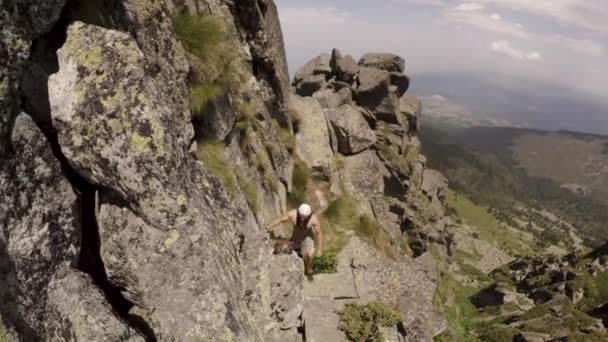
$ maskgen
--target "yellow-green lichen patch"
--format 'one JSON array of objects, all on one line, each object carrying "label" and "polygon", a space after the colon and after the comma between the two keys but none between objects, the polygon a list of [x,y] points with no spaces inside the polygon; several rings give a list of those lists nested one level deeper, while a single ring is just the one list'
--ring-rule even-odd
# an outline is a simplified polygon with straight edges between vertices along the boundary
[{"label": "yellow-green lichen patch", "polygon": [[182,195],[181,194],[176,197],[176,204],[177,202],[178,206],[182,206],[185,205],[186,201],[186,198]]},{"label": "yellow-green lichen patch", "polygon": [[100,101],[103,106],[107,109],[111,109],[114,108],[118,95],[117,93],[114,94],[109,96],[103,97],[101,97]]},{"label": "yellow-green lichen patch", "polygon": [[130,64],[138,64],[140,59],[141,55],[137,46],[133,42],[124,40],[116,41],[115,47],[120,51],[126,56],[126,61]]},{"label": "yellow-green lichen patch", "polygon": [[101,64],[102,60],[102,54],[103,54],[101,46],[94,46],[88,49],[84,49],[77,57],[78,64],[90,69]]},{"label": "yellow-green lichen patch", "polygon": [[165,156],[167,153],[165,146],[164,139],[164,129],[161,124],[159,120],[156,116],[151,116],[149,121],[152,131],[151,139],[155,145],[157,154],[160,156]]},{"label": "yellow-green lichen patch", "polygon": [[96,76],[95,79],[95,83],[96,85],[100,85],[107,81],[107,77],[105,73],[103,73],[101,74]]},{"label": "yellow-green lichen patch", "polygon": [[8,88],[9,90],[8,83],[6,80],[3,80],[0,84],[0,97],[5,97],[8,93]]},{"label": "yellow-green lichen patch", "polygon": [[149,110],[152,106],[151,102],[147,95],[143,92],[134,87],[129,88],[129,95],[131,100],[139,104],[143,108],[142,114],[143,118],[149,126],[151,130],[149,138],[154,145],[156,153],[160,156],[165,156],[167,153],[164,140],[165,132],[161,122],[155,111]]},{"label": "yellow-green lichen patch", "polygon": [[20,50],[28,50],[29,48],[29,43],[25,40],[21,38],[17,38],[15,41],[14,45],[15,49]]},{"label": "yellow-green lichen patch", "polygon": [[146,137],[142,136],[137,133],[135,133],[131,136],[130,143],[130,147],[135,150],[145,153],[150,153],[151,149],[149,145],[152,139],[150,137]]},{"label": "yellow-green lichen patch", "polygon": [[115,134],[119,134],[124,132],[124,127],[120,119],[117,119],[113,118],[108,120],[108,126],[110,129],[111,133]]},{"label": "yellow-green lichen patch", "polygon": [[180,234],[179,231],[175,230],[171,230],[168,234],[168,238],[164,241],[163,246],[160,251],[163,252],[167,250],[173,246],[178,240],[180,238]]},{"label": "yellow-green lichen patch", "polygon": [[90,156],[82,152],[80,152],[76,157],[75,159],[81,164],[88,164],[91,160]]}]

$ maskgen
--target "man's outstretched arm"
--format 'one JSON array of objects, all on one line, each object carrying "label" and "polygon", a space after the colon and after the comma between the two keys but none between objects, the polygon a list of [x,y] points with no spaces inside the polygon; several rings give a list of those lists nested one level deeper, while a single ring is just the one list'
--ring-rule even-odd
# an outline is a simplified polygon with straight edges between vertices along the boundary
[{"label": "man's outstretched arm", "polygon": [[279,215],[275,220],[274,220],[269,224],[266,226],[266,230],[269,231],[280,224],[281,224],[290,220],[292,218],[290,217],[291,211]]}]

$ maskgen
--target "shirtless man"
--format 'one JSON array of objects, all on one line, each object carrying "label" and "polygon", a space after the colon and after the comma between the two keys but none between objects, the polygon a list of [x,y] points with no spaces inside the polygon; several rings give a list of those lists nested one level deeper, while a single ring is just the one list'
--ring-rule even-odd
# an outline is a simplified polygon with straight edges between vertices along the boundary
[{"label": "shirtless man", "polygon": [[293,224],[294,230],[290,242],[294,249],[303,257],[305,268],[305,273],[309,280],[313,280],[313,273],[312,266],[315,253],[315,241],[318,247],[316,256],[322,255],[323,245],[323,240],[321,226],[319,220],[312,212],[312,208],[307,204],[302,204],[297,209],[293,209],[279,216],[265,228],[270,231],[275,227],[282,223],[289,221]]}]

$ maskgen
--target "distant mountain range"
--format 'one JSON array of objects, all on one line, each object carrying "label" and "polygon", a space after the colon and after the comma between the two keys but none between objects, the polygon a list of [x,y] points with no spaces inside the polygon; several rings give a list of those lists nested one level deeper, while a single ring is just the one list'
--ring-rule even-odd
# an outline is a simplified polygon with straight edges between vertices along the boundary
[{"label": "distant mountain range", "polygon": [[474,126],[508,126],[549,130],[564,130],[608,134],[608,99],[592,96],[568,89],[560,88],[550,84],[534,83],[490,75],[477,75],[473,73],[425,73],[412,75],[412,92],[420,96],[423,102],[425,117],[442,123],[467,127]]}]

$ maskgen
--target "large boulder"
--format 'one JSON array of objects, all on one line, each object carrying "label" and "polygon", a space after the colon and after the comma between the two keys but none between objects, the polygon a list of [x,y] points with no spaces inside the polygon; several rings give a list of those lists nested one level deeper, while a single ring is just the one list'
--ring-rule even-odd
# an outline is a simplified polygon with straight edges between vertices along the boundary
[{"label": "large boulder", "polygon": [[353,81],[359,70],[359,66],[355,60],[349,55],[343,56],[339,50],[335,49],[332,52],[331,60],[330,62],[333,73],[336,76],[337,80],[351,84]]},{"label": "large boulder", "polygon": [[[186,225],[182,212],[182,205],[176,199],[180,193],[166,190],[162,183],[173,183],[172,178],[184,156],[183,146],[188,146],[193,133],[192,126],[185,116],[175,115],[163,100],[162,86],[146,75],[144,55],[130,35],[78,22],[70,26],[66,43],[58,52],[60,71],[49,78],[49,92],[53,123],[58,132],[59,140],[63,152],[76,170],[91,182],[115,191],[145,218],[150,217],[148,224],[161,227]],[[166,127],[172,127],[171,133]]]},{"label": "large boulder", "polygon": [[489,287],[481,291],[472,297],[471,301],[476,307],[480,308],[510,304],[514,305],[525,311],[529,310],[534,307],[534,302],[523,294],[519,293],[514,290],[502,285],[494,284]]},{"label": "large boulder", "polygon": [[402,115],[406,117],[408,121],[408,135],[415,135],[419,131],[420,127],[421,116],[422,106],[421,102],[419,98],[415,96],[406,94],[402,96],[399,100],[399,109]]},{"label": "large boulder", "polygon": [[48,305],[53,318],[43,323],[47,325],[47,340],[53,340],[67,331],[73,331],[72,338],[76,341],[145,341],[144,337],[132,328],[125,324],[123,320],[115,315],[112,308],[107,302],[103,294],[93,283],[89,276],[67,268],[60,269],[61,277],[54,277],[48,288]]},{"label": "large boulder", "polygon": [[356,92],[356,99],[358,104],[366,107],[373,111],[386,99],[389,93],[390,81],[390,75],[387,71],[364,67],[360,70],[358,79],[359,85]]},{"label": "large boulder", "polygon": [[335,109],[339,107],[344,104],[352,104],[352,92],[347,88],[342,88],[336,92],[331,89],[325,89],[317,92],[312,96],[318,101],[322,108],[327,109]]},{"label": "large boulder", "polygon": [[308,62],[298,70],[294,76],[294,82],[295,86],[306,78],[310,76],[319,75],[323,75],[325,79],[329,79],[332,73],[332,70],[330,66],[330,57],[328,53],[323,53]]},{"label": "large boulder", "polygon": [[343,105],[338,108],[328,112],[328,116],[337,138],[338,148],[339,152],[345,155],[353,155],[365,150],[376,142],[376,136],[363,116],[357,108],[350,105]]},{"label": "large boulder", "polygon": [[383,178],[389,174],[374,150],[367,150],[355,155],[346,157],[344,163],[342,174],[344,187],[347,193],[351,194],[360,201],[366,214],[373,214],[370,202],[374,194],[383,192],[384,183]]},{"label": "large boulder", "polygon": [[359,64],[364,67],[370,67],[387,71],[403,73],[405,69],[405,64],[404,59],[394,54],[388,53],[367,53],[360,58]]},{"label": "large boulder", "polygon": [[300,97],[295,95],[290,98],[290,106],[299,113],[301,122],[299,131],[296,135],[296,151],[301,158],[311,167],[313,174],[322,178],[329,179],[332,173],[333,165],[333,153],[331,147],[329,132],[327,122],[323,110],[316,99],[309,97]]},{"label": "large boulder", "polygon": [[404,120],[400,114],[399,107],[399,97],[398,95],[399,91],[397,86],[390,85],[386,95],[373,110],[376,118],[385,122],[395,124],[404,125]]},{"label": "large boulder", "polygon": [[402,96],[408,90],[410,85],[410,81],[409,77],[401,73],[397,72],[391,72],[390,75],[391,80],[391,84],[396,86],[398,89],[398,96]]},{"label": "large boulder", "polygon": [[436,170],[428,169],[423,170],[421,189],[427,196],[431,197],[435,196],[440,199],[444,199],[447,194],[448,183],[448,179],[440,172]]},{"label": "large boulder", "polygon": [[72,186],[63,175],[61,165],[54,157],[52,149],[43,133],[29,116],[23,113],[17,117],[12,131],[11,146],[14,151],[14,160],[3,160],[0,165],[0,245],[0,316],[8,328],[14,328],[24,340],[36,340],[47,334],[47,325],[56,323],[57,316],[50,316],[45,294],[50,283],[60,267],[70,264],[78,258],[81,246],[79,239],[81,223],[74,214],[80,211],[80,203]]},{"label": "large boulder", "polygon": [[327,83],[325,75],[319,74],[317,75],[310,75],[305,77],[297,84],[296,89],[296,94],[307,97],[307,96],[311,96],[316,92],[325,88]]}]

